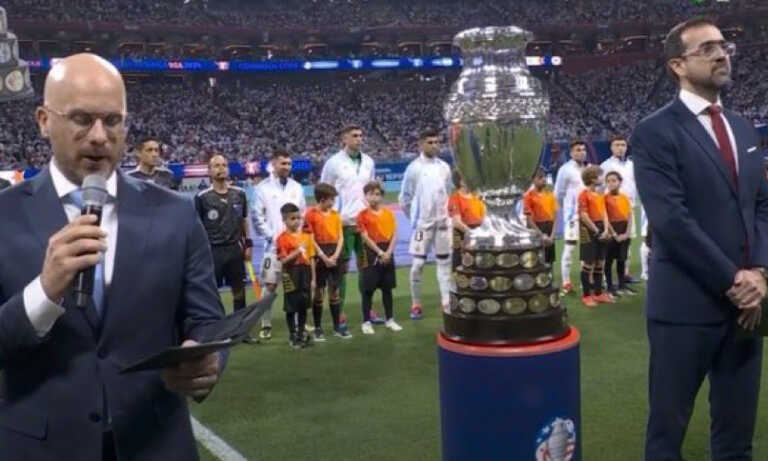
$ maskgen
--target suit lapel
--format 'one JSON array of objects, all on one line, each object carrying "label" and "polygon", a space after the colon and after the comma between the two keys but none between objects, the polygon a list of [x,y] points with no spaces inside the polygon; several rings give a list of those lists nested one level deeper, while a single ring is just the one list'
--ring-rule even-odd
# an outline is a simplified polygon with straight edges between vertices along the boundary
[{"label": "suit lapel", "polygon": [[50,237],[64,227],[68,222],[62,203],[56,192],[47,166],[34,178],[30,182],[30,187],[26,190],[28,206],[22,206],[42,248],[46,251]]},{"label": "suit lapel", "polygon": [[102,324],[106,329],[110,311],[126,304],[119,301],[131,298],[131,291],[137,289],[130,281],[132,274],[146,264],[145,252],[146,242],[150,232],[154,208],[153,203],[147,198],[147,194],[143,193],[145,186],[141,181],[126,178],[122,171],[118,170],[117,179],[117,202],[116,207],[118,226],[114,265],[110,287],[106,295],[105,310],[102,314]]},{"label": "suit lapel", "polygon": [[736,156],[737,156],[739,177],[746,180],[739,180],[739,195],[743,201],[748,195],[749,181],[747,181],[749,166],[747,148],[749,147],[744,143],[749,137],[747,134],[743,134],[741,121],[729,111],[724,111],[725,117],[732,130],[735,142]]},{"label": "suit lapel", "polygon": [[701,148],[707,155],[721,175],[723,179],[728,185],[732,193],[736,196],[738,195],[730,174],[727,170],[721,155],[719,149],[709,134],[704,128],[694,114],[693,115],[679,98],[676,102],[676,112],[683,128],[689,135]]}]

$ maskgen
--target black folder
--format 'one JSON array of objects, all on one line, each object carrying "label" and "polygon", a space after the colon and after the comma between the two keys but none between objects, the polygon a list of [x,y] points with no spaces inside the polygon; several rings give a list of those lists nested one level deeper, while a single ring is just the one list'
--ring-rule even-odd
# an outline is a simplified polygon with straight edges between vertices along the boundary
[{"label": "black folder", "polygon": [[233,347],[242,343],[252,329],[264,314],[271,306],[276,298],[276,294],[268,294],[258,301],[251,304],[244,309],[237,311],[206,327],[204,335],[207,339],[200,344],[186,347],[174,346],[144,358],[122,369],[120,374],[140,371],[163,369],[177,365],[182,362],[199,358],[216,351]]}]

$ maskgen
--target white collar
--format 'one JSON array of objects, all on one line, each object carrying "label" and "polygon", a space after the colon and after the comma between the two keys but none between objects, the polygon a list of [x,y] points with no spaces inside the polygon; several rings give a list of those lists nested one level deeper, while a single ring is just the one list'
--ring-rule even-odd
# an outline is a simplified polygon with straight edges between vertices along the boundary
[{"label": "white collar", "polygon": [[[56,164],[55,160],[52,159],[49,165],[50,174],[58,197],[62,198],[68,195],[81,187],[73,183],[67,178],[63,174]],[[113,198],[117,198],[117,185],[116,172],[113,170],[106,182],[107,191],[109,196]]]},{"label": "white collar", "polygon": [[[700,115],[705,112],[708,107],[712,105],[712,103],[704,98],[696,94],[685,89],[680,89],[679,97],[685,106],[696,116]],[[719,95],[716,104],[722,108],[722,102]]]},{"label": "white collar", "polygon": [[432,158],[427,157],[423,152],[420,152],[420,157],[423,161],[433,163],[437,161],[438,157],[436,156]]}]

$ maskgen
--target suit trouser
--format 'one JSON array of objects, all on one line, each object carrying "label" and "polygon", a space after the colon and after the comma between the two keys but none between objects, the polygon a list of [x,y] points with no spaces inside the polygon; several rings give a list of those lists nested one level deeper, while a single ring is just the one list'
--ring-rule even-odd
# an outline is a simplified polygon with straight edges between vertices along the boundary
[{"label": "suit trouser", "polygon": [[650,405],[646,436],[645,461],[680,461],[682,443],[694,406],[696,396],[705,376],[709,378],[710,388],[709,400],[711,424],[710,429],[712,461],[752,460],[752,444],[757,408],[762,356],[762,338],[739,337],[733,320],[719,325],[685,325],[664,323],[648,319],[647,330],[650,346],[649,381],[649,401]]}]

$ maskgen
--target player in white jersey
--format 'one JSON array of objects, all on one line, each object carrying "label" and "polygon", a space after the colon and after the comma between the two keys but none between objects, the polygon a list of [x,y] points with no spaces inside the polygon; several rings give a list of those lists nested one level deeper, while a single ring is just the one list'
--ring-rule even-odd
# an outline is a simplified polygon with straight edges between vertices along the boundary
[{"label": "player in white jersey", "polygon": [[[637,238],[637,218],[634,216],[641,216],[643,213],[635,213],[635,209],[640,206],[634,176],[634,166],[632,160],[626,157],[628,145],[627,138],[621,135],[617,135],[612,138],[610,146],[612,156],[605,160],[601,165],[604,175],[613,172],[617,172],[621,175],[622,179],[621,187],[620,191],[629,198],[632,209],[632,221],[630,224],[630,239]],[[627,257],[626,271],[624,277],[631,280],[630,274],[629,255]]]},{"label": "player in white jersey", "polygon": [[[276,254],[276,239],[284,229],[283,219],[280,210],[285,203],[292,203],[299,207],[300,211],[303,215],[306,205],[302,186],[290,177],[292,165],[291,154],[285,150],[277,148],[273,152],[270,175],[255,187],[254,194],[252,215],[254,221],[253,228],[256,234],[262,237],[264,241],[264,253],[261,265],[261,276],[267,291],[275,292],[278,283],[281,279],[281,267]],[[271,338],[271,309],[262,316],[260,338],[267,340]]]},{"label": "player in white jersey", "polygon": [[[375,179],[375,164],[371,157],[361,152],[363,141],[363,132],[360,126],[351,124],[345,126],[340,132],[343,148],[327,160],[324,165],[321,174],[320,181],[334,186],[338,193],[336,207],[340,214],[342,220],[344,245],[341,255],[341,263],[346,272],[347,265],[353,251],[357,258],[358,266],[363,253],[363,241],[357,229],[357,216],[367,205],[363,188],[369,182]],[[340,291],[341,307],[342,313],[344,308],[346,289],[346,275],[341,278]],[[372,321],[375,316],[372,311]]]},{"label": "player in white jersey", "polygon": [[559,207],[562,211],[563,221],[565,226],[564,233],[565,244],[561,261],[562,290],[564,295],[572,291],[572,284],[570,278],[570,271],[574,253],[579,239],[579,228],[578,195],[584,187],[581,175],[586,159],[586,145],[583,141],[577,140],[570,143],[570,160],[563,165],[558,171],[554,189],[554,193]]},{"label": "player in white jersey", "polygon": [[422,303],[421,294],[423,269],[429,252],[434,248],[437,266],[437,277],[441,298],[441,308],[446,309],[449,304],[451,268],[452,235],[451,222],[447,207],[452,188],[452,177],[449,165],[437,157],[439,149],[439,135],[436,130],[428,129],[421,133],[419,144],[421,154],[409,164],[405,172],[398,201],[402,209],[410,218],[412,230],[409,251],[413,258],[410,276],[412,303],[410,317],[415,320],[422,318]]}]

